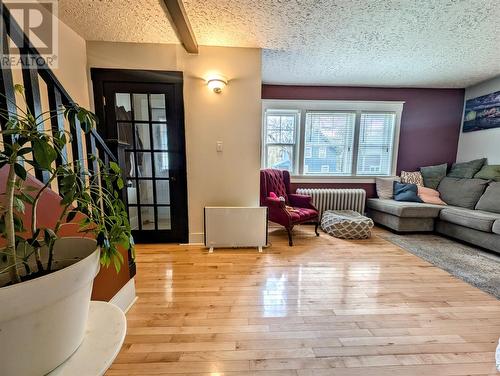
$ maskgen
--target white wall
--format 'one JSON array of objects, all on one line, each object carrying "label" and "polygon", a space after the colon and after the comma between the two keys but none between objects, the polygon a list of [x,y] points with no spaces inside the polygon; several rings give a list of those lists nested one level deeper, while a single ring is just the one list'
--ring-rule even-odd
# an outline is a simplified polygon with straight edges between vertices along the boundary
[{"label": "white wall", "polygon": [[[88,42],[87,43],[88,67],[167,70],[184,72],[184,96],[187,163],[189,220],[190,242],[203,242],[203,207],[211,205],[258,205],[259,197],[260,139],[261,105],[261,50],[248,48],[207,47],[201,46],[199,55],[190,55],[179,45],[100,42]],[[227,77],[230,83],[219,96],[208,89],[203,78],[211,73],[218,73]],[[216,144],[218,140],[223,141],[224,149],[222,153],[216,153]]]},{"label": "white wall", "polygon": [[[457,156],[457,161],[462,162],[484,157],[488,157],[488,164],[500,164],[500,128],[464,133],[460,134]],[[500,91],[500,76],[492,79],[466,89],[465,94],[465,100],[488,94],[496,91]]]}]

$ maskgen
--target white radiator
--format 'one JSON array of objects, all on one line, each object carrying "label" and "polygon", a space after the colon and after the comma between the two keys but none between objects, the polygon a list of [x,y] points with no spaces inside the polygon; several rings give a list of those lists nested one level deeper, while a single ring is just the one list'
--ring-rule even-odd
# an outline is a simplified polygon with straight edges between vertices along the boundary
[{"label": "white radiator", "polygon": [[314,205],[319,211],[319,216],[321,217],[323,212],[327,210],[352,210],[364,215],[366,196],[366,191],[362,189],[333,189],[311,188],[297,188],[297,194],[308,195],[312,197],[312,201]]},{"label": "white radiator", "polygon": [[261,252],[263,247],[267,245],[267,207],[205,207],[204,211],[205,243],[206,247],[210,248],[211,253],[215,247],[258,247]]}]

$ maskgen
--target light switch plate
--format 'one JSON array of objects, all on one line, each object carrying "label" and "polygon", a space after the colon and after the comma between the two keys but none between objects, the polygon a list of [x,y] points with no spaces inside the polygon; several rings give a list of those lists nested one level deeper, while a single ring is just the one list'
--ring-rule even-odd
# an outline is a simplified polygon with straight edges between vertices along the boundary
[{"label": "light switch plate", "polygon": [[223,150],[223,142],[221,141],[217,141],[216,144],[216,148],[217,152],[222,152]]}]

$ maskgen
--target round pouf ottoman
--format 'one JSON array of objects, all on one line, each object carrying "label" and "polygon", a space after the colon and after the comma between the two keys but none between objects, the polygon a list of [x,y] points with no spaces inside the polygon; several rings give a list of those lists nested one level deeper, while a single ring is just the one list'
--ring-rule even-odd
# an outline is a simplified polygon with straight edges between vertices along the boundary
[{"label": "round pouf ottoman", "polygon": [[371,237],[371,230],[374,225],[372,219],[366,217],[357,212],[349,210],[341,210],[337,211],[333,210],[324,211],[321,222],[321,228],[327,233],[335,237],[343,239],[366,239]]}]

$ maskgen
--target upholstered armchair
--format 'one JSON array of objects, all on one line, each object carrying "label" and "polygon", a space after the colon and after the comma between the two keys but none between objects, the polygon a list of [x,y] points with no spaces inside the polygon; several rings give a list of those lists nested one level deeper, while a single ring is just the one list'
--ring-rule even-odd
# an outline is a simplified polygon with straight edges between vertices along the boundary
[{"label": "upholstered armchair", "polygon": [[[298,224],[308,222],[312,222],[316,223],[315,230],[316,235],[319,236],[318,230],[319,220],[317,209],[312,205],[310,196],[296,194],[290,193],[290,176],[289,172],[275,169],[265,169],[260,171],[260,205],[268,207],[269,220],[285,227],[288,233],[289,245],[293,247],[292,232],[293,227]],[[275,193],[275,197],[271,197],[271,192]],[[283,197],[284,201],[279,198]]]}]

